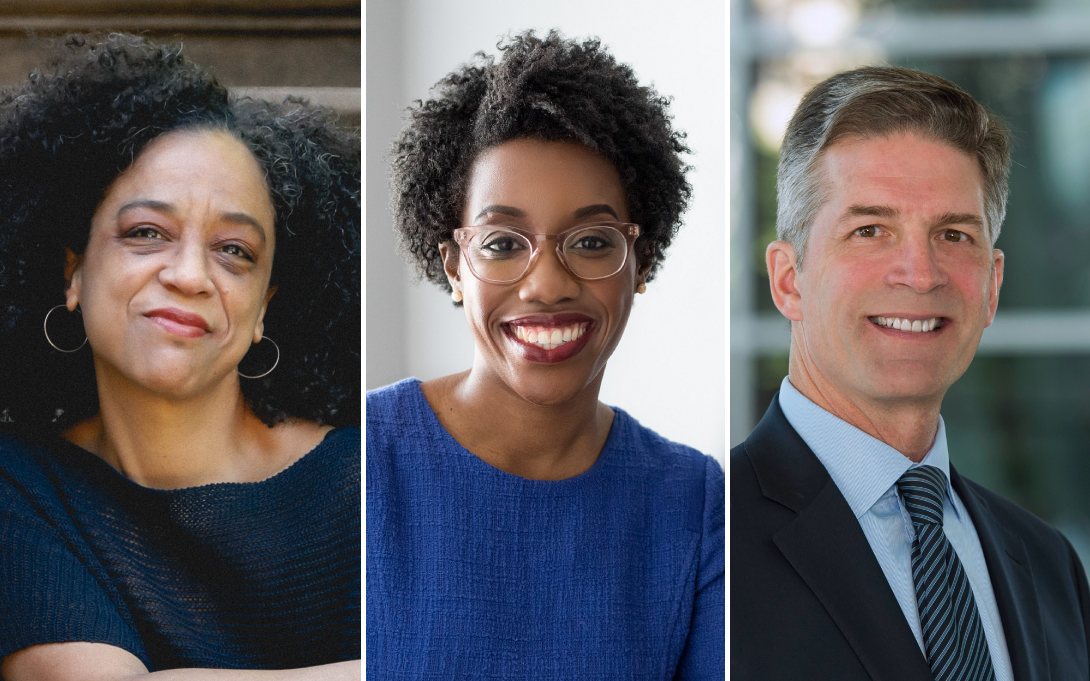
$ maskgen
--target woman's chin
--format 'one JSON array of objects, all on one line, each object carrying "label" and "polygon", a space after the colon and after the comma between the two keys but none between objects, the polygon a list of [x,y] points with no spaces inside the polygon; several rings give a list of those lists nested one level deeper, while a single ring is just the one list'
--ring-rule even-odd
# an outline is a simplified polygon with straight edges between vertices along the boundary
[{"label": "woman's chin", "polygon": [[128,381],[144,391],[166,398],[181,400],[192,398],[208,392],[213,386],[222,382],[223,378],[210,375],[206,368],[186,365],[165,366],[161,365],[123,372]]},{"label": "woman's chin", "polygon": [[593,372],[590,376],[585,369],[579,370],[574,366],[564,367],[572,370],[566,371],[555,365],[544,371],[518,371],[513,375],[509,375],[507,382],[509,388],[527,402],[542,407],[555,407],[571,403],[585,397],[588,390],[593,390],[597,400],[597,391],[594,378],[599,372]]}]

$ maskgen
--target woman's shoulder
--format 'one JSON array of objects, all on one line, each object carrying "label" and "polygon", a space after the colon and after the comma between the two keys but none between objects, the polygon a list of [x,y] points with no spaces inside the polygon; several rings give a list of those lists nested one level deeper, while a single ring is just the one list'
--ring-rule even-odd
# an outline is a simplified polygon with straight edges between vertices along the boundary
[{"label": "woman's shoulder", "polygon": [[355,457],[357,462],[362,440],[362,432],[360,427],[340,427],[329,430],[324,437],[312,451],[327,449],[337,453]]},{"label": "woman's shoulder", "polygon": [[60,438],[0,432],[0,551],[0,608],[6,618],[0,641],[0,656],[6,656],[34,644],[76,640],[97,641],[127,649],[147,663],[145,651],[134,628],[119,607],[121,597],[107,572],[80,533],[65,490],[86,493],[86,489],[72,483],[68,470],[60,461],[68,452]]},{"label": "woman's shoulder", "polygon": [[614,407],[615,421],[610,436],[616,446],[626,452],[629,456],[630,460],[634,458],[643,465],[654,468],[688,466],[701,470],[708,469],[711,474],[716,469],[722,477],[722,470],[717,460],[689,446],[667,439],[648,427],[642,425],[632,416],[620,408]]},{"label": "woman's shoulder", "polygon": [[626,479],[638,478],[644,481],[642,486],[652,503],[662,503],[668,506],[679,503],[690,507],[691,515],[686,524],[691,529],[697,530],[700,524],[700,513],[709,508],[722,507],[725,496],[725,477],[722,467],[716,459],[689,446],[672,441],[642,425],[633,417],[619,408],[614,408],[616,415],[614,425],[607,448],[613,446],[615,466],[622,468]]},{"label": "woman's shoulder", "polygon": [[434,431],[434,427],[438,424],[422,390],[420,381],[414,378],[408,378],[393,384],[366,392],[366,420],[367,445],[369,452],[399,442],[414,441]]},{"label": "woman's shoulder", "polygon": [[396,413],[399,409],[423,396],[420,386],[421,382],[415,378],[407,378],[392,384],[375,389],[367,391],[366,400],[368,426],[373,417],[380,418],[392,412]]},{"label": "woman's shoulder", "polygon": [[[332,476],[332,480],[354,476],[358,481],[362,438],[361,428],[355,427],[339,427],[327,431],[318,443],[290,466],[265,482],[277,483],[280,476],[285,478],[281,483],[270,485],[271,488],[289,489],[297,485],[301,478]],[[299,476],[293,478],[291,474],[297,468],[302,469]]]},{"label": "woman's shoulder", "polygon": [[0,429],[0,469],[3,473],[0,477],[0,484],[19,487],[24,489],[37,487],[37,483],[45,484],[58,476],[59,467],[57,453],[65,447],[59,437],[36,437],[21,433]]}]

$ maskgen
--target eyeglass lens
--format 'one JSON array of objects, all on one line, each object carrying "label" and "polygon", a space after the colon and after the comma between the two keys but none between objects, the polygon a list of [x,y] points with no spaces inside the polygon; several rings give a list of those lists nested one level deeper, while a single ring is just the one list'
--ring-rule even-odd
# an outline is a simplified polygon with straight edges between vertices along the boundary
[{"label": "eyeglass lens", "polygon": [[[623,269],[628,249],[625,237],[615,228],[603,225],[592,225],[568,233],[560,247],[563,260],[574,275],[584,279],[598,279],[608,277]],[[517,281],[528,269],[533,252],[530,240],[520,233],[499,228],[477,233],[469,243],[468,254],[475,273],[487,280],[498,283]]]}]

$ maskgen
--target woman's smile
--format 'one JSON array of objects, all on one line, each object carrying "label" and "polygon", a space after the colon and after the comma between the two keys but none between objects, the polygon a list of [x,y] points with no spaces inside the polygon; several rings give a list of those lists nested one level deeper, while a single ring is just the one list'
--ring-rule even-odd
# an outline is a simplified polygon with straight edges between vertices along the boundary
[{"label": "woman's smile", "polygon": [[514,343],[525,359],[533,362],[554,363],[565,361],[575,356],[587,346],[596,327],[595,321],[589,316],[579,313],[561,313],[553,315],[532,315],[514,319],[501,325],[505,334]]},{"label": "woman's smile", "polygon": [[199,315],[175,308],[159,308],[148,312],[144,314],[150,321],[170,334],[185,338],[199,338],[210,334],[211,330],[208,323]]}]

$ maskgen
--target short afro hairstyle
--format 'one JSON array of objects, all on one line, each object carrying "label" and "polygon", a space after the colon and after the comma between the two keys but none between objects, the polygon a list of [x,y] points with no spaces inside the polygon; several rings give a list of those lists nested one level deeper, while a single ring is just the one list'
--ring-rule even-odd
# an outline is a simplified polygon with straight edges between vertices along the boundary
[{"label": "short afro hairstyle", "polygon": [[483,52],[436,84],[431,100],[415,102],[409,111],[408,122],[394,146],[392,166],[392,208],[402,248],[416,266],[420,275],[450,292],[438,246],[445,241],[453,244],[453,230],[460,227],[469,172],[475,159],[484,150],[518,138],[579,143],[609,160],[619,174],[631,219],[642,227],[636,251],[651,280],[676,232],[691,195],[681,154],[690,152],[683,133],[673,129],[667,99],[650,87],[639,85],[631,68],[616,61],[595,38],[580,43],[563,37],[554,29],[541,39],[531,30],[511,37],[497,45],[502,54],[498,63]]},{"label": "short afro hairstyle", "polygon": [[[0,93],[0,358],[0,421],[18,429],[57,432],[98,412],[98,398],[91,351],[63,354],[50,347],[42,331],[46,312],[65,300],[65,248],[81,255],[86,248],[93,214],[110,185],[154,138],[170,131],[212,129],[231,133],[251,150],[265,174],[275,213],[276,247],[270,285],[278,287],[265,315],[265,334],[279,346],[280,364],[264,378],[241,381],[243,393],[254,413],[270,426],[295,417],[337,426],[359,424],[360,392],[360,144],[358,130],[341,129],[335,113],[292,98],[278,104],[231,97],[213,76],[184,57],[180,45],[156,45],[136,35],[112,34],[105,36],[72,35],[58,41],[46,66],[32,73],[24,85]],[[83,329],[65,335],[65,326],[79,326],[79,316],[58,310],[50,319],[50,331],[68,347],[77,346]],[[276,358],[263,342],[242,360],[243,373],[258,374]]]}]

